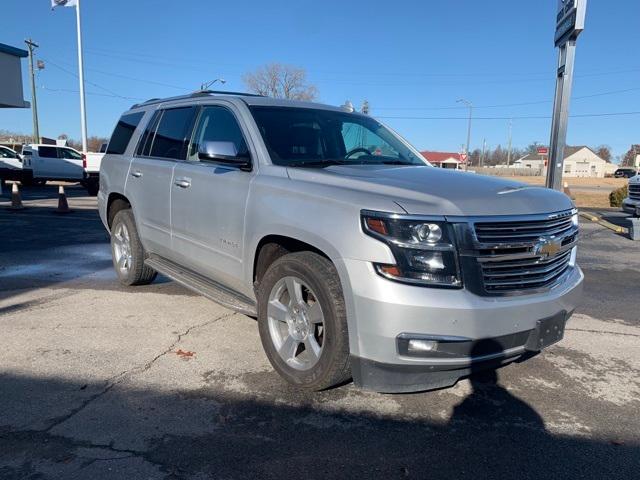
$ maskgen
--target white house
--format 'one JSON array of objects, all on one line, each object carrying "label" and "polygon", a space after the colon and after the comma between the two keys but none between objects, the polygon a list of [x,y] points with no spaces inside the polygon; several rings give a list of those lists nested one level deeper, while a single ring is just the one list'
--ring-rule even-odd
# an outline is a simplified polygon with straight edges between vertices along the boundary
[{"label": "white house", "polygon": [[[619,167],[617,165],[610,163],[601,158],[587,146],[566,146],[564,150],[565,155],[563,177],[593,177],[602,178],[606,175],[611,174]],[[535,170],[541,175],[546,175],[546,170],[548,159],[548,155],[533,154],[529,154],[515,161],[511,167],[514,168],[529,168]]]}]

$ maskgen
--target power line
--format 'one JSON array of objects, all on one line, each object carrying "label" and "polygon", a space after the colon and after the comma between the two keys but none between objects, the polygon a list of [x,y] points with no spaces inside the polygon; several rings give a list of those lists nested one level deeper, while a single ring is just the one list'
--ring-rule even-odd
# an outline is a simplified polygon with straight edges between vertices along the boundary
[{"label": "power line", "polygon": [[[468,120],[468,117],[436,117],[414,116],[378,116],[375,118],[386,119],[415,120]],[[580,114],[570,115],[571,118],[609,117],[610,116],[625,116],[640,115],[640,111],[632,111],[630,112],[609,112],[585,114]],[[474,120],[501,120],[520,119],[524,120],[531,119],[550,119],[552,116],[535,116],[516,116],[494,117],[474,117]]]},{"label": "power line", "polygon": [[[123,99],[130,100],[134,98],[123,96],[107,88],[93,82],[85,80],[85,82],[93,86],[109,93],[113,96]],[[64,72],[78,78],[77,74],[63,67],[52,61],[47,59],[42,59],[46,62],[50,64]]]},{"label": "power line", "polygon": [[[482,109],[493,108],[502,108],[520,106],[526,106],[552,103],[554,100],[541,100],[539,101],[523,102],[504,104],[485,105],[475,106],[473,107]],[[375,110],[453,110],[466,109],[466,107],[454,106],[443,106],[441,107],[376,107]],[[609,95],[632,92],[633,91],[640,91],[640,87],[626,89],[609,91],[573,97],[573,100],[577,100]]]},{"label": "power line", "polygon": [[[93,92],[86,92],[87,95],[115,98],[128,101],[132,100],[137,101],[143,101],[147,99],[137,97],[124,97],[119,95],[115,95],[103,93]],[[52,92],[77,93],[79,93],[79,90],[66,89],[62,88],[50,88],[41,84],[39,88]]]}]

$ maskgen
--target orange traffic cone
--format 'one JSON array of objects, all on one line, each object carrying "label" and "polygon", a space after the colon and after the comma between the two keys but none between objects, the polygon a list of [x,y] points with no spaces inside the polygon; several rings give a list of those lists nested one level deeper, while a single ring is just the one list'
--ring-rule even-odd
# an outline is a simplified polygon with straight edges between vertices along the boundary
[{"label": "orange traffic cone", "polygon": [[69,213],[70,211],[65,193],[64,188],[61,184],[59,188],[58,209],[57,207],[56,213]]},{"label": "orange traffic cone", "polygon": [[24,205],[22,203],[21,196],[18,188],[17,183],[13,183],[12,188],[12,192],[11,199],[12,201],[10,209],[19,210],[24,208]]}]

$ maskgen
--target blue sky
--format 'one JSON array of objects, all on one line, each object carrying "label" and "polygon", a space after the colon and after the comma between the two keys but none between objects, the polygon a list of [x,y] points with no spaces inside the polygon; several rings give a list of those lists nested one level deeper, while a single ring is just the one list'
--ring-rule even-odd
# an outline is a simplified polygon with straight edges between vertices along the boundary
[{"label": "blue sky", "polygon": [[[151,0],[82,0],[89,135],[109,135],[119,115],[139,99],[176,95],[197,89],[201,82],[223,76],[228,90],[243,90],[242,74],[272,60],[306,68],[324,103],[341,104],[348,98],[358,107],[365,98],[371,103],[371,113],[400,132],[420,149],[458,151],[466,139],[466,110],[455,102],[462,97],[474,102],[477,117],[504,117],[473,121],[472,147],[481,147],[483,137],[489,146],[507,143],[508,118],[513,116],[513,145],[524,146],[534,141],[549,143],[550,119],[521,117],[551,116],[557,54],[552,43],[556,0],[489,0],[372,2],[368,1],[256,1],[215,2],[210,0],[157,1]],[[640,13],[638,0],[588,0],[586,31],[579,38],[571,115],[640,111],[640,30],[636,26]],[[74,8],[59,8],[51,12],[49,0],[2,0],[0,42],[23,48],[23,40],[30,36],[41,45],[36,54],[47,65],[37,76],[41,134],[54,137],[64,132],[79,139],[79,109]],[[640,143],[640,115],[571,118],[569,126],[568,144],[611,145],[616,156],[624,153],[631,143]],[[0,110],[0,129],[31,132],[30,110]],[[25,95],[28,100],[27,62],[23,62]]]}]

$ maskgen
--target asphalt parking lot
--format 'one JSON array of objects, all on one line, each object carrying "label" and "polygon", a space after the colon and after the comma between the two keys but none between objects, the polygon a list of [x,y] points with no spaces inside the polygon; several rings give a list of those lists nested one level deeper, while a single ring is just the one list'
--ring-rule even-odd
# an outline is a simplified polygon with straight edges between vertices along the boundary
[{"label": "asphalt parking lot", "polygon": [[272,370],[263,353],[254,319],[229,311],[161,277],[148,287],[122,288],[112,270],[108,238],[98,218],[94,200],[78,187],[69,187],[71,214],[55,214],[56,186],[23,191],[27,209],[15,212],[7,209],[8,198],[0,199],[0,479],[139,479],[350,478],[507,478],[530,479],[553,478],[638,478],[640,465],[640,311],[637,300],[640,281],[640,245],[590,222],[584,223],[579,259],[586,276],[584,301],[570,322],[564,340],[528,362],[505,367],[496,374],[460,381],[454,388],[411,395],[386,395],[357,390],[352,384],[321,393],[302,393],[286,385]]}]

